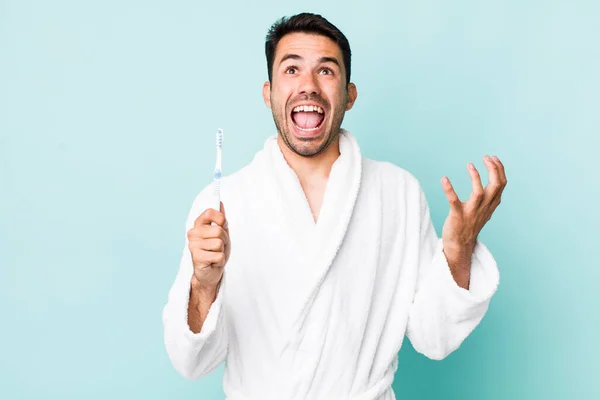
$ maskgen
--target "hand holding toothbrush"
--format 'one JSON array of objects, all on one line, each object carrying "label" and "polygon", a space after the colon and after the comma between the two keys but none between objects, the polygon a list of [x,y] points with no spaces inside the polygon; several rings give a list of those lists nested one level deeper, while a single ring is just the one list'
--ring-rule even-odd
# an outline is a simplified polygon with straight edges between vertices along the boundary
[{"label": "hand holding toothbrush", "polygon": [[194,269],[194,273],[192,279],[192,286],[210,294],[216,294],[216,290],[223,274],[223,270],[230,256],[230,242],[228,225],[223,204],[221,203],[219,212],[211,208],[205,210],[196,220],[193,228],[189,230],[187,234],[188,240],[188,245],[192,258]]},{"label": "hand holding toothbrush", "polygon": [[223,129],[218,129],[216,136],[216,148],[217,152],[213,183],[213,207],[206,210],[196,219],[194,226],[188,233],[189,248],[191,253],[194,266],[194,276],[192,280],[192,286],[196,284],[203,289],[215,290],[222,277],[223,269],[229,257],[230,251],[229,233],[223,205],[220,201],[220,186],[222,157]]},{"label": "hand holding toothbrush", "polygon": [[223,131],[219,129],[216,136],[217,160],[214,172],[213,191],[214,203],[212,208],[208,208],[194,221],[194,227],[187,232],[188,246],[192,259],[194,271],[191,280],[191,288],[188,306],[188,324],[191,331],[199,334],[212,304],[216,298],[220,283],[222,281],[224,268],[230,256],[230,243],[228,226],[224,206],[220,199],[221,159],[221,153],[223,137]]},{"label": "hand holding toothbrush", "polygon": [[216,298],[223,275],[224,268],[229,258],[230,252],[230,246],[229,233],[224,208],[221,202],[220,212],[208,207],[196,220],[193,228],[188,231],[189,248],[192,258],[194,271],[191,280],[191,287],[188,305],[188,325],[190,330],[196,334],[200,332],[212,305]]}]

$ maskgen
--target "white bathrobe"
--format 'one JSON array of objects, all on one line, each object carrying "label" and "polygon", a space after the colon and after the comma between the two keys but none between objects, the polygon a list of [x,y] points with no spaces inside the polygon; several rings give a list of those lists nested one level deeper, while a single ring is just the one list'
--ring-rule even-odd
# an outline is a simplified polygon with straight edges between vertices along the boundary
[{"label": "white bathrobe", "polygon": [[[391,385],[397,366],[397,356],[406,335],[417,351],[432,359],[442,359],[455,350],[480,322],[499,283],[499,273],[494,259],[483,243],[477,241],[472,259],[469,291],[459,287],[453,279],[431,220],[427,201],[417,179],[405,170],[387,162],[378,162],[362,157],[356,139],[346,131],[340,133],[340,155],[332,167],[319,217],[316,224],[298,179],[283,157],[274,135],[269,138],[250,164],[222,180],[221,198],[226,208],[231,241],[231,254],[218,295],[210,310],[200,333],[192,334],[186,321],[193,265],[186,241],[178,273],[163,311],[165,345],[175,369],[190,380],[202,377],[226,360],[223,387],[228,400],[282,400],[317,399],[387,400],[395,398]],[[191,229],[196,218],[215,201],[208,186],[195,199],[187,220],[186,231]]]}]

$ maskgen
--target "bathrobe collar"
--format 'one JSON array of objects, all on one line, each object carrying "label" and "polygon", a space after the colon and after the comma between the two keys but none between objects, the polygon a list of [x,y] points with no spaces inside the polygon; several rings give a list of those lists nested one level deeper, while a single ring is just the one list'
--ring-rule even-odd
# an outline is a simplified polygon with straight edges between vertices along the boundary
[{"label": "bathrobe collar", "polygon": [[336,256],[346,234],[353,212],[360,186],[362,170],[362,157],[356,139],[348,132],[342,129],[339,138],[340,155],[334,163],[330,173],[318,219],[315,224],[308,202],[296,173],[287,163],[277,142],[277,136],[273,135],[266,140],[263,153],[266,183],[272,196],[267,202],[273,202],[273,217],[283,219],[282,227],[288,231],[283,234],[297,241],[299,253],[293,256],[299,257],[310,278],[306,280],[308,287],[299,288],[300,298],[292,303],[298,305],[294,310],[290,310],[295,318],[293,324],[297,329],[301,326],[312,305],[316,294]]}]

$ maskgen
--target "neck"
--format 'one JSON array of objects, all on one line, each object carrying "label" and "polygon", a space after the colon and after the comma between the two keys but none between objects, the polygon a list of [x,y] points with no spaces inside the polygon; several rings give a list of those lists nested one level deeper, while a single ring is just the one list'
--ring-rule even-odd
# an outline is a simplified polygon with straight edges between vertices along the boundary
[{"label": "neck", "polygon": [[299,155],[292,151],[288,147],[282,139],[281,135],[277,135],[277,141],[280,149],[287,163],[294,171],[300,180],[303,181],[321,178],[328,178],[332,167],[334,163],[340,155],[339,148],[339,134],[335,138],[323,152],[313,157],[307,157]]}]

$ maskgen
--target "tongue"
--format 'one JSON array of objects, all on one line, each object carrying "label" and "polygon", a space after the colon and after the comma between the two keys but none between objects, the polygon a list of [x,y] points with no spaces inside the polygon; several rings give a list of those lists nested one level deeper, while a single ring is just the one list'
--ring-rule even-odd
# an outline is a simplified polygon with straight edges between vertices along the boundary
[{"label": "tongue", "polygon": [[316,128],[322,121],[324,117],[323,115],[316,112],[295,112],[292,116],[296,125],[303,129],[309,129]]}]

